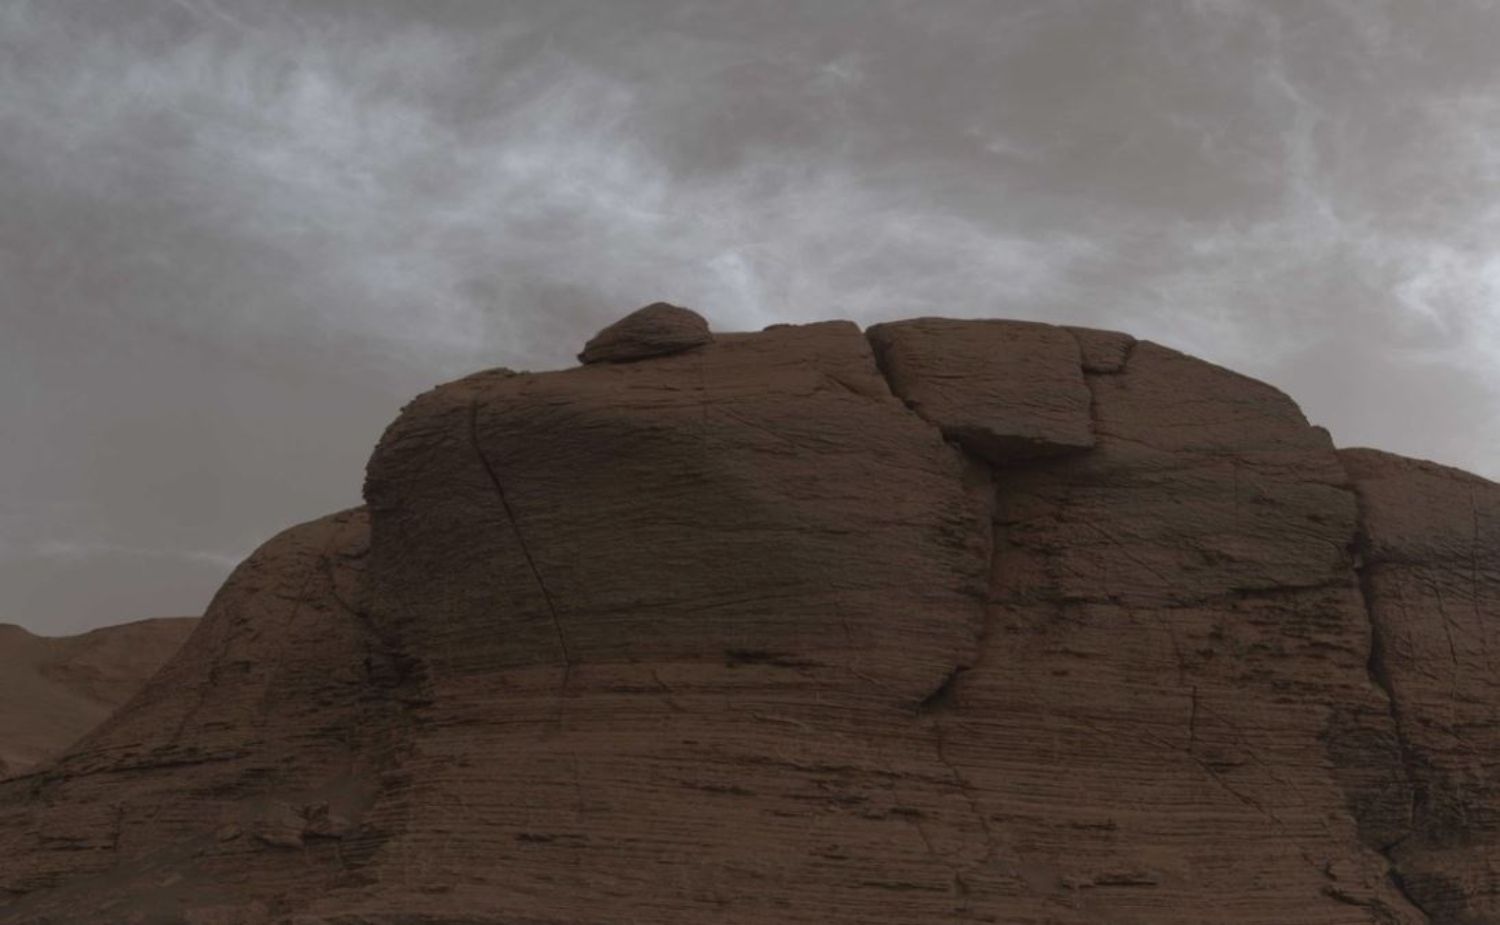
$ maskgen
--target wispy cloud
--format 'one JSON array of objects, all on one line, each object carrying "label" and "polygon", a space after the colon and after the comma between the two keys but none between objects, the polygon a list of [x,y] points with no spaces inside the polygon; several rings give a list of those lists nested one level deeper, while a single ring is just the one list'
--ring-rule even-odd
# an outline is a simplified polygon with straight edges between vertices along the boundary
[{"label": "wispy cloud", "polygon": [[[384,356],[449,355],[451,364],[469,363],[494,340],[508,362],[562,361],[576,345],[553,343],[556,319],[537,317],[539,305],[576,318],[575,338],[614,312],[665,294],[700,306],[724,327],[747,327],[818,313],[874,317],[914,311],[1001,312],[1055,300],[1069,292],[1069,268],[1098,254],[1099,244],[1076,232],[1028,232],[1009,223],[957,215],[927,196],[928,179],[903,169],[874,174],[817,147],[769,149],[731,170],[684,175],[671,169],[650,142],[649,103],[663,88],[635,85],[563,50],[529,53],[515,66],[493,61],[494,29],[481,37],[407,23],[375,35],[333,24],[320,30],[198,31],[150,57],[117,36],[92,37],[53,61],[10,73],[0,123],[28,140],[22,157],[55,189],[98,210],[151,207],[160,223],[124,244],[133,273],[169,277],[183,294],[176,300],[125,306],[169,325],[274,339],[314,329]],[[813,105],[834,105],[862,82],[858,55],[811,62]],[[466,120],[445,119],[430,99],[484,65],[491,68],[484,105]],[[210,259],[211,279],[183,263],[182,238],[201,231],[215,237],[229,264]],[[40,5],[12,25],[16,43],[46,30],[48,15]]]},{"label": "wispy cloud", "polygon": [[[225,3],[212,0],[17,0],[0,4],[0,241],[0,373],[26,382],[0,391],[0,414],[25,430],[0,468],[56,519],[9,527],[11,547],[71,555],[50,538],[86,536],[167,563],[176,550],[237,548],[242,536],[224,525],[299,518],[351,502],[358,461],[400,394],[483,365],[565,366],[591,331],[637,305],[663,297],[701,309],[720,330],[840,316],[867,322],[914,314],[1027,317],[1126,329],[1283,384],[1342,442],[1380,445],[1497,475],[1500,409],[1500,63],[1500,19],[1485,2],[1272,4],[1239,0],[906,3],[895,0],[793,4],[676,2],[418,5],[380,0]],[[145,480],[161,495],[133,500],[128,486]],[[170,446],[170,478],[150,457]]]},{"label": "wispy cloud", "polygon": [[44,559],[80,562],[106,557],[117,557],[129,559],[163,560],[202,564],[224,569],[232,568],[244,559],[246,555],[202,550],[184,550],[141,547],[93,541],[48,540],[35,545],[29,552],[31,556]]}]

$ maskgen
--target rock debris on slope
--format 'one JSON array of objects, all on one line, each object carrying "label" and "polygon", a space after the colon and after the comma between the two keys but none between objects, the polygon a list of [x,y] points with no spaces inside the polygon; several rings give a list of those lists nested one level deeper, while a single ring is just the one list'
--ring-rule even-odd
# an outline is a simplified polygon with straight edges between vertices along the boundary
[{"label": "rock debris on slope", "polygon": [[388,429],[367,466],[364,507],[293,528],[267,543],[231,576],[193,637],[138,698],[44,771],[0,785],[0,924],[85,921],[338,925],[633,922],[856,923],[1471,923],[1500,921],[1490,624],[1500,609],[1500,487],[1467,474],[1371,451],[1340,451],[1277,389],[1126,334],[1016,322],[922,319],[861,330],[840,321],[713,336],[676,314],[693,343],[668,350],[628,319],[601,339],[630,345],[603,361],[552,373],[482,372],[418,396]]}]

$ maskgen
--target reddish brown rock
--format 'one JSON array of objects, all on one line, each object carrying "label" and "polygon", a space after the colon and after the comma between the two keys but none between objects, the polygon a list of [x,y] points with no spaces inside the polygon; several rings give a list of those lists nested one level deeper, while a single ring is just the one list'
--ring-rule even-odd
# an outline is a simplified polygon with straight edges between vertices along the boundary
[{"label": "reddish brown rock", "polygon": [[973,453],[995,464],[1086,449],[1094,444],[1089,415],[1090,393],[1084,382],[1079,342],[1068,330],[1049,325],[1015,321],[922,319],[874,325],[868,333],[892,389],[912,410]]},{"label": "reddish brown rock", "polygon": [[1127,364],[1130,352],[1136,343],[1136,338],[1120,332],[1070,326],[1064,328],[1073,335],[1079,346],[1083,370],[1087,373],[1106,374],[1122,372]]},{"label": "reddish brown rock", "polygon": [[[367,825],[343,840],[304,838],[303,850],[288,852],[284,807],[326,803],[347,818],[362,820],[384,775],[400,755],[402,667],[355,610],[368,535],[364,513],[356,509],[288,530],[264,545],[232,574],[185,645],[129,704],[50,766],[0,785],[0,921],[57,922],[185,922],[212,915],[216,908],[247,908],[271,895],[314,895],[336,879],[340,861],[372,851],[382,834]],[[41,889],[65,879],[72,885],[66,891]]]},{"label": "reddish brown rock", "polygon": [[[979,327],[953,367],[929,346],[957,329],[927,321],[871,332],[905,398],[941,380],[923,418],[893,396],[864,336],[839,322],[724,336],[689,352],[537,375],[483,372],[419,396],[389,429],[369,463],[363,509],[297,527],[268,543],[231,577],[190,642],[136,700],[43,773],[0,784],[0,923],[241,921],[280,925],[595,922],[889,923],[963,921],[1144,925],[1486,922],[1495,800],[1485,781],[1495,748],[1482,644],[1499,546],[1490,483],[1338,452],[1282,392],[1217,367],[1123,335],[1004,323]],[[1059,435],[1081,407],[1091,447],[1035,436],[1066,455],[980,462],[973,436],[941,423],[980,408],[987,433]],[[1381,609],[1398,582],[1432,585],[1468,606],[1449,656],[1428,612]],[[1480,499],[1457,527],[1460,484]]]},{"label": "reddish brown rock", "polygon": [[[1386,861],[1364,835],[1348,794],[1367,767],[1398,790],[1403,782],[1384,701],[1367,676],[1368,628],[1351,565],[1357,507],[1327,436],[1307,425],[1291,400],[1272,388],[1153,344],[1140,343],[1119,373],[1091,375],[1097,444],[1090,453],[998,472],[989,634],[979,664],[956,678],[947,710],[933,714],[934,735],[975,809],[958,873],[972,907],[1003,911],[1002,920],[1068,922],[1421,922],[1421,916],[1386,879]],[[1335,716],[1338,751],[1327,743]]]},{"label": "reddish brown rock", "polygon": [[1371,666],[1388,695],[1412,789],[1401,820],[1388,837],[1388,849],[1401,884],[1435,922],[1500,922],[1500,676],[1490,646],[1500,614],[1500,486],[1459,470],[1367,449],[1352,449],[1340,453],[1359,494],[1364,515],[1361,545],[1363,586],[1376,634]]},{"label": "reddish brown rock", "polygon": [[698,314],[688,309],[658,301],[644,307],[605,328],[588,341],[578,358],[584,364],[604,362],[626,362],[681,352],[711,342],[713,337],[705,320]]},{"label": "reddish brown rock", "polygon": [[0,625],[0,776],[23,771],[57,755],[133,696],[181,645],[197,621],[193,618],[162,618],[113,626],[70,637],[40,637],[14,625]]},{"label": "reddish brown rock", "polygon": [[[376,590],[422,606],[410,620],[444,626],[434,672],[548,667],[555,678],[592,663],[705,661],[738,668],[723,678],[734,683],[853,687],[912,706],[940,684],[955,662],[971,657],[979,630],[986,563],[987,477],[890,396],[860,332],[852,323],[834,322],[724,337],[699,351],[642,364],[604,365],[539,375],[479,374],[419,398],[389,430],[371,460],[365,489],[373,517]],[[408,619],[392,599],[383,603],[395,623]],[[454,556],[454,537],[463,537],[464,555]],[[605,541],[579,545],[586,534]]]}]

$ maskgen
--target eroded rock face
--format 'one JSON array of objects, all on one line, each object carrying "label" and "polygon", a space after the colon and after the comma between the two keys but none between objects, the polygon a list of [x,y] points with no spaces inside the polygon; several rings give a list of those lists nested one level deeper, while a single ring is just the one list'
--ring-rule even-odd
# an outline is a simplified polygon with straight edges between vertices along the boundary
[{"label": "eroded rock face", "polygon": [[369,545],[365,512],[355,509],[290,529],[265,544],[231,575],[192,636],[135,699],[51,766],[0,785],[0,921],[57,922],[159,922],[210,920],[214,909],[248,908],[262,896],[309,895],[327,886],[345,860],[374,850],[383,835],[370,823],[347,839],[310,838],[292,855],[274,835],[285,808],[327,804],[340,815],[364,821],[383,777],[400,752],[402,669],[358,613],[360,574]]},{"label": "eroded rock face", "polygon": [[1492,920],[1494,731],[1483,633],[1497,606],[1496,485],[1365,450],[1339,453],[1278,390],[1126,334],[1021,323],[923,320],[861,332],[847,323],[787,326],[700,342],[692,350],[553,373],[484,372],[420,395],[389,429],[368,464],[365,508],[297,527],[268,543],[231,578],[190,642],[138,699],[42,775],[0,785],[0,921],[232,921],[313,925],[641,921],[670,922],[1424,923]]},{"label": "eroded rock face", "polygon": [[911,708],[940,684],[956,662],[972,658],[981,625],[987,563],[988,476],[892,398],[858,327],[832,322],[721,338],[699,351],[643,364],[605,365],[538,375],[484,373],[429,393],[413,403],[383,438],[369,466],[365,492],[373,515],[376,588],[388,618],[424,636],[440,612],[444,636],[427,657],[435,676],[495,675],[496,668],[525,668],[557,679],[599,664],[710,662],[717,681],[735,686],[796,682],[807,690],[855,689]]},{"label": "eroded rock face", "polygon": [[1500,485],[1451,468],[1366,449],[1352,449],[1340,454],[1355,484],[1365,515],[1360,544],[1363,585],[1377,641],[1371,662],[1388,697],[1412,789],[1400,823],[1392,827],[1388,851],[1401,884],[1435,922],[1500,922],[1500,683],[1490,652],[1500,618]]}]

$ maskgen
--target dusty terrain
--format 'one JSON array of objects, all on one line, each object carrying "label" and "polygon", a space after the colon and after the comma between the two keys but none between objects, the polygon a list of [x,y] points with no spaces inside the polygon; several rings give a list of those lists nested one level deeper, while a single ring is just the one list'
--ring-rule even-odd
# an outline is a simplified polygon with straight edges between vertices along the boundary
[{"label": "dusty terrain", "polygon": [[67,637],[41,637],[15,625],[0,624],[0,776],[21,772],[58,754],[134,695],[181,645],[197,621],[193,618],[164,618],[134,622]]},{"label": "dusty terrain", "polygon": [[440,923],[1097,923],[1110,925],[1483,923],[1500,921],[1500,741],[1489,639],[1500,610],[1500,486],[1452,469],[1368,450],[1340,450],[1279,390],[1128,334],[1016,322],[919,320],[860,329],[838,322],[712,335],[695,318],[657,307],[593,340],[580,368],[534,375],[493,369],[428,391],[403,409],[369,459],[364,506],[295,527],[270,540],[233,574],[188,642],[135,700],[45,770],[0,784],[0,922],[182,922],[197,925],[436,925]]}]

